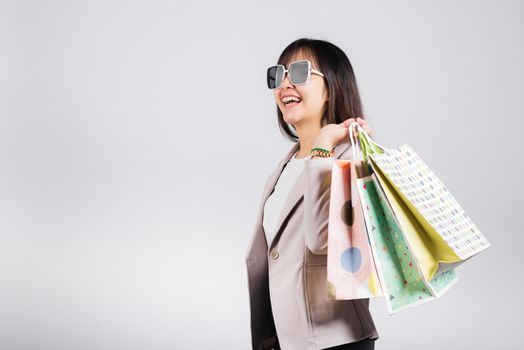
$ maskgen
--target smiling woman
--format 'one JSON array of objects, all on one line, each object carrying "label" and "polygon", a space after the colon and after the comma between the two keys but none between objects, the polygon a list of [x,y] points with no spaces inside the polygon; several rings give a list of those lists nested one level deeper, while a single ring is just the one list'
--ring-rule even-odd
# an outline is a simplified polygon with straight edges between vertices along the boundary
[{"label": "smiling woman", "polygon": [[[339,124],[348,118],[363,118],[363,110],[355,75],[351,64],[347,56],[340,48],[326,41],[306,39],[299,39],[292,43],[283,51],[278,60],[278,65],[289,66],[291,62],[303,59],[311,61],[311,79],[313,84],[319,81],[324,82],[325,93],[328,99],[321,113],[320,127],[333,123]],[[291,129],[289,124],[295,126],[284,119],[284,114],[278,99],[278,94],[284,95],[290,92],[287,85],[273,91],[277,102],[277,114],[280,127],[285,136],[292,141],[298,141],[297,133]],[[295,93],[311,91],[308,87],[309,83],[302,86],[298,84],[290,84],[295,86]],[[291,83],[288,78],[287,82]]]},{"label": "smiling woman", "polygon": [[[289,68],[289,73],[285,76],[286,70],[284,69],[276,70],[275,86],[273,93],[278,106],[278,110],[282,115],[283,121],[287,124],[300,127],[315,121],[316,117],[322,113],[328,99],[328,94],[323,80],[325,76],[316,69],[315,59],[305,52],[299,52],[290,59],[292,60],[300,58],[302,59],[286,64]],[[268,71],[269,72],[273,68],[269,68]]]},{"label": "smiling woman", "polygon": [[277,106],[277,116],[281,132],[294,143],[265,184],[255,227],[246,257],[250,298],[252,343],[253,349],[285,349],[373,349],[378,334],[369,311],[369,299],[345,300],[327,300],[327,233],[331,171],[334,159],[350,159],[352,152],[348,135],[348,126],[356,120],[369,134],[370,130],[363,117],[361,103],[354,73],[348,58],[340,48],[326,41],[307,39],[299,39],[288,46],[281,55],[277,65],[267,68],[267,86],[272,90]]}]

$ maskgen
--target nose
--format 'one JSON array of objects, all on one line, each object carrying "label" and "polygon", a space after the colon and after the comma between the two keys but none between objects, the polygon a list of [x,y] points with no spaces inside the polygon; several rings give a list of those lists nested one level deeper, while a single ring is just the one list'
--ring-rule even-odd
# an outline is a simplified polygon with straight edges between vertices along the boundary
[{"label": "nose", "polygon": [[295,86],[290,82],[289,78],[289,74],[287,72],[285,76],[285,77],[282,82],[281,87],[282,88],[292,88]]}]

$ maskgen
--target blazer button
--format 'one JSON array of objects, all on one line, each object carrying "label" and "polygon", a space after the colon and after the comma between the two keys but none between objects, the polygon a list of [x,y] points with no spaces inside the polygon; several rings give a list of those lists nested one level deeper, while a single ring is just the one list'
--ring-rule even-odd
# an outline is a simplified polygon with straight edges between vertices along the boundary
[{"label": "blazer button", "polygon": [[277,260],[279,258],[279,254],[278,251],[275,250],[271,252],[271,257],[273,260]]}]

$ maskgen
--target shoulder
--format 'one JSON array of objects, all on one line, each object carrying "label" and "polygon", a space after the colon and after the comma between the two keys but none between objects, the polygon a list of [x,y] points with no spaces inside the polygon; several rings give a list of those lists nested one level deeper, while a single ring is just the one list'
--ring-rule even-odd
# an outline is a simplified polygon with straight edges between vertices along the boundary
[{"label": "shoulder", "polygon": [[336,146],[335,151],[335,157],[339,159],[348,160],[352,160],[353,158],[353,148],[350,142],[343,142]]}]

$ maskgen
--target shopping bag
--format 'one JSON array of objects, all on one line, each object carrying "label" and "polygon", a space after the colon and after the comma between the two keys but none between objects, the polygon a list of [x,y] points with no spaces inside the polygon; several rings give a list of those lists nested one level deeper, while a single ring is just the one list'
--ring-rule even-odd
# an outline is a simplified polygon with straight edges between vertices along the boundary
[{"label": "shopping bag", "polygon": [[368,176],[356,180],[358,192],[361,200],[365,222],[382,291],[385,296],[389,314],[391,314],[422,303],[433,300],[441,296],[453,286],[458,280],[453,269],[437,274],[430,281],[425,281],[417,262],[414,258],[409,246],[379,183],[376,178],[371,167],[367,168],[369,155],[383,152],[366,138],[359,134],[358,143],[351,132],[350,137],[353,148],[353,159],[361,160],[363,165],[362,173],[366,173]]},{"label": "shopping bag", "polygon": [[429,282],[425,281],[408,245],[392,211],[374,175],[356,180],[358,192],[361,200],[366,227],[382,291],[385,297],[389,315],[400,311],[435,299],[441,296],[453,286],[458,280],[453,269],[435,275]]},{"label": "shopping bag", "polygon": [[477,254],[490,247],[489,243],[445,186],[409,145],[404,145],[395,149],[388,149],[377,144],[357,125],[359,132],[359,137],[363,142],[364,148],[380,149],[380,152],[370,152],[369,157],[369,166],[382,190],[403,233],[425,281],[431,281],[435,276],[453,268],[468,260]]},{"label": "shopping bag", "polygon": [[355,188],[356,170],[354,163],[348,160],[335,159],[332,168],[328,228],[327,274],[328,284],[328,299],[354,299],[378,297],[382,296],[366,230],[360,200]]}]

